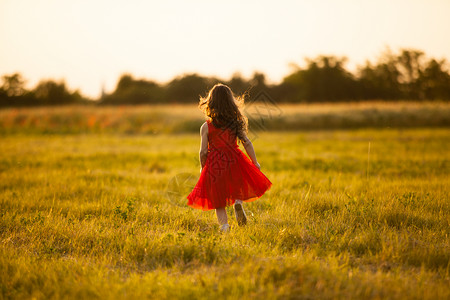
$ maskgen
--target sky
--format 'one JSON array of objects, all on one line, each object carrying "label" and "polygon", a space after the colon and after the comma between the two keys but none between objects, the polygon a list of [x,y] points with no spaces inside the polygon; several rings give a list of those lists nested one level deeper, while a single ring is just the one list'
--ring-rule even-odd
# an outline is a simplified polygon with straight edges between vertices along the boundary
[{"label": "sky", "polygon": [[264,72],[269,83],[278,83],[292,71],[292,64],[303,66],[306,58],[313,58],[319,55],[347,56],[347,69],[354,71],[367,60],[374,62],[388,47],[394,52],[404,48],[423,50],[428,57],[450,60],[450,41],[448,34],[450,27],[450,0],[299,0],[295,1],[281,0],[266,1],[240,0],[217,1],[213,0],[76,0],[0,0],[0,75],[20,72],[27,81],[27,87],[32,88],[42,79],[64,80],[71,90],[79,90],[83,95],[94,98],[99,97],[103,87],[106,92],[112,92],[120,76],[126,72],[137,78],[143,78],[163,83],[185,73],[194,73],[228,79],[236,72],[249,79],[255,71]]}]

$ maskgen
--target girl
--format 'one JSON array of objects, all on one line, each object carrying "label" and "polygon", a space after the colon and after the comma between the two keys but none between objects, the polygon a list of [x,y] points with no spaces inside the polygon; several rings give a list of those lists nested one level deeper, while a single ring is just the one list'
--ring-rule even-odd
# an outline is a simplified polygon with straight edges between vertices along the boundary
[{"label": "girl", "polygon": [[[200,177],[196,185],[187,197],[189,207],[205,210],[215,209],[221,231],[229,231],[228,219],[225,208],[234,204],[235,216],[239,225],[245,225],[247,220],[243,207],[243,201],[247,202],[255,200],[262,196],[272,185],[268,178],[260,171],[260,166],[257,160],[253,146],[247,135],[247,119],[241,113],[238,107],[238,101],[243,103],[243,97],[235,98],[230,88],[222,84],[216,84],[209,92],[206,98],[200,97],[199,107],[207,117],[207,121],[200,127],[201,143],[199,156],[201,161]],[[237,144],[237,138],[242,143],[250,159],[240,150]]]}]

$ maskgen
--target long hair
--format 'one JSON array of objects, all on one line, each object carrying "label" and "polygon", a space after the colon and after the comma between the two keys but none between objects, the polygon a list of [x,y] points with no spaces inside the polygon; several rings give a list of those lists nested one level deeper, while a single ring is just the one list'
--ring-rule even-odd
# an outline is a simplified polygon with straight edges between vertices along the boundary
[{"label": "long hair", "polygon": [[210,118],[213,125],[219,128],[228,128],[232,130],[240,141],[243,142],[245,134],[247,134],[248,128],[247,118],[241,114],[239,107],[243,106],[245,95],[239,96],[235,96],[230,88],[226,85],[218,83],[210,89],[206,97],[200,97],[199,106],[206,116]]}]

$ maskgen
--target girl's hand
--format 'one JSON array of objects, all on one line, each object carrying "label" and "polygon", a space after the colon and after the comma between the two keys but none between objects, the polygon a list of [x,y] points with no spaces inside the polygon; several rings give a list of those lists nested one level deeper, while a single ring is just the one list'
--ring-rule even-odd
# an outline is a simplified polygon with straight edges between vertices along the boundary
[{"label": "girl's hand", "polygon": [[261,168],[259,163],[257,162],[253,164],[260,170],[260,168]]}]

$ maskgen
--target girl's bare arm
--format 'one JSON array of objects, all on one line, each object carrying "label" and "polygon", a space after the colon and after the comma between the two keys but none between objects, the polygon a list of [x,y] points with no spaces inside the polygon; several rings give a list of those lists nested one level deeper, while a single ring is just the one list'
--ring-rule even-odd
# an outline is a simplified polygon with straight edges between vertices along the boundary
[{"label": "girl's bare arm", "polygon": [[257,160],[254,148],[252,143],[248,138],[245,134],[244,139],[242,142],[244,147],[246,151],[255,166],[256,165],[260,170],[260,166]]},{"label": "girl's bare arm", "polygon": [[203,168],[206,162],[207,155],[208,149],[208,126],[206,122],[201,126],[200,130],[201,142],[199,154],[200,164],[201,162],[201,168]]}]

